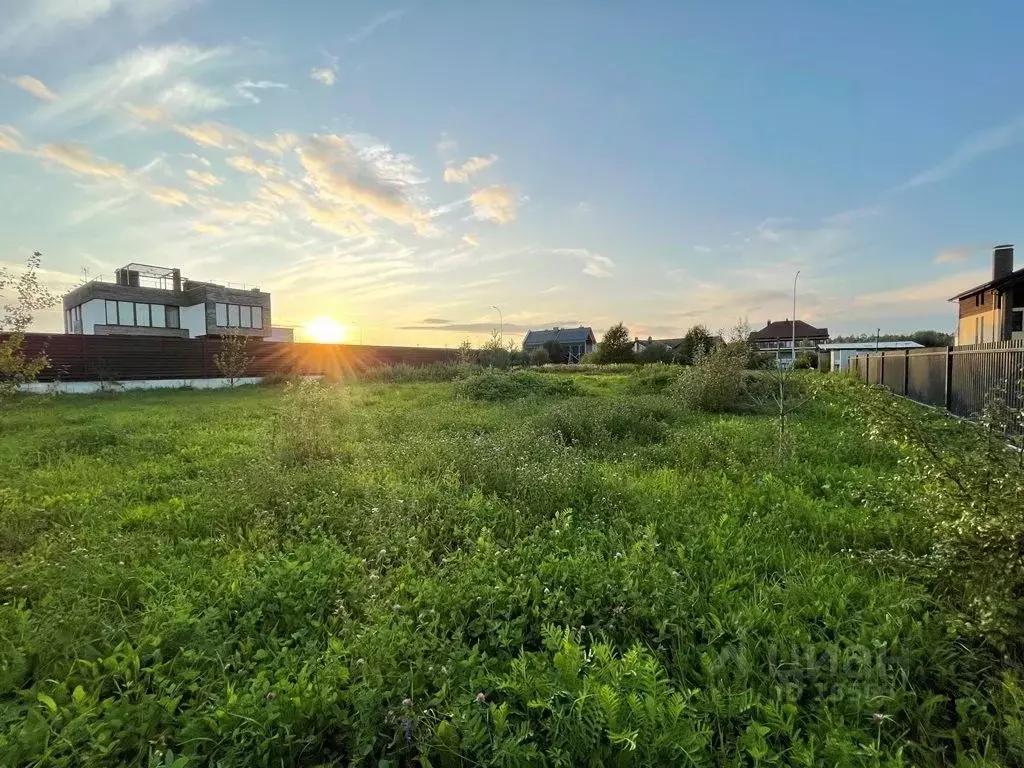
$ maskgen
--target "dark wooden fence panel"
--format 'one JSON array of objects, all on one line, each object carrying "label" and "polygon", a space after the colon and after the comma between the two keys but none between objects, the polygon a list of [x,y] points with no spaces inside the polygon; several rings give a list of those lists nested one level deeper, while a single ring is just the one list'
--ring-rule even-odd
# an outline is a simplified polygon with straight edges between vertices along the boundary
[{"label": "dark wooden fence panel", "polygon": [[907,388],[905,394],[909,398],[919,402],[937,407],[945,407],[945,383],[947,348],[936,349],[916,349],[908,351],[907,362]]},{"label": "dark wooden fence panel", "polygon": [[[224,342],[217,340],[194,340],[146,337],[27,334],[24,349],[29,356],[45,352],[52,364],[38,378],[42,381],[75,381],[214,378],[220,376],[214,361]],[[264,376],[274,374],[336,375],[383,365],[403,364],[420,365],[455,360],[456,350],[432,348],[318,344],[253,341],[248,352],[254,359],[245,374],[249,376]]]},{"label": "dark wooden fence panel", "polygon": [[987,398],[994,398],[1017,410],[1024,404],[1024,342],[1003,342],[965,347],[920,349],[897,353],[867,353],[851,358],[850,371],[865,383],[884,385],[895,393],[928,405],[948,408],[951,413],[968,418],[977,417],[984,409]]}]

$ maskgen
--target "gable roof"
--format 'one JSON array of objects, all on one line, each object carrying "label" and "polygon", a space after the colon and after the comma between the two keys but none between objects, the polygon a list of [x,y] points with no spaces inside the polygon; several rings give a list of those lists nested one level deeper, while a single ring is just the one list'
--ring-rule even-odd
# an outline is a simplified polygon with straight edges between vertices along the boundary
[{"label": "gable roof", "polygon": [[[794,330],[794,323],[789,320],[771,322],[764,328],[751,334],[751,338],[755,340],[786,340],[792,337]],[[795,323],[795,334],[797,338],[827,338],[829,333],[827,328],[817,328],[797,319]]]},{"label": "gable roof", "polygon": [[658,345],[665,346],[669,348],[674,348],[679,346],[684,340],[683,338],[661,339],[650,339],[639,339],[637,340],[640,346],[649,347],[647,346]]},{"label": "gable roof", "polygon": [[559,328],[540,330],[532,330],[527,333],[523,341],[523,346],[539,346],[549,341],[556,341],[561,344],[571,344],[596,343],[596,338],[591,328],[581,326],[577,328]]},{"label": "gable roof", "polygon": [[950,298],[949,301],[956,301],[993,288],[997,289],[1009,285],[1014,285],[1019,282],[1024,283],[1024,268],[1022,268],[1000,278],[991,280],[985,283],[960,293]]}]

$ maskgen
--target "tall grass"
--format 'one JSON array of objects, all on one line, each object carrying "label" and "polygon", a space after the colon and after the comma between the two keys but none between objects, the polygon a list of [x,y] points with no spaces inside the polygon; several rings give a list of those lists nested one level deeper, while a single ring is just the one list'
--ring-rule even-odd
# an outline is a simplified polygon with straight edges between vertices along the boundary
[{"label": "tall grass", "polygon": [[[527,396],[467,396],[466,382],[317,384],[314,389],[133,393],[104,398],[19,399],[3,412],[0,465],[0,765],[602,765],[1012,765],[1024,761],[1024,692],[1020,659],[959,621],[962,606],[921,562],[935,547],[938,531],[913,476],[897,484],[907,456],[898,441],[873,439],[848,412],[856,393],[837,391],[794,415],[791,450],[780,461],[773,422],[760,414],[705,414],[684,408],[671,389],[637,387],[630,376],[566,377],[566,391],[527,388]],[[470,391],[485,394],[507,385],[481,379]]]}]

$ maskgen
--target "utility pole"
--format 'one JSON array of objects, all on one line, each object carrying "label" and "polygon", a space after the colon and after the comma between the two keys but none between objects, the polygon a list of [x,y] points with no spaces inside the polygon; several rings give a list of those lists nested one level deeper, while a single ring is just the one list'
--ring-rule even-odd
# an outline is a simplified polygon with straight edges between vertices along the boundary
[{"label": "utility pole", "polygon": [[794,276],[793,293],[793,307],[791,347],[791,367],[795,369],[796,359],[796,339],[795,328],[796,318],[797,296],[797,282],[800,275],[800,270],[798,270]]}]

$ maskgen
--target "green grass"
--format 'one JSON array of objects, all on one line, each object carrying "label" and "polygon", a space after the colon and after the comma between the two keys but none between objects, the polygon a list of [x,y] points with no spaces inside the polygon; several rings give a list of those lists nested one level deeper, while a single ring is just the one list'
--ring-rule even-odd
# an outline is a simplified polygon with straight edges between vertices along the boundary
[{"label": "green grass", "polygon": [[771,420],[754,415],[713,417],[684,412],[660,387],[624,375],[578,376],[568,382],[355,384],[312,395],[265,388],[22,399],[3,410],[0,456],[0,765],[404,765],[417,756],[422,765],[1003,765],[1024,760],[1019,667],[973,640],[949,632],[951,614],[911,563],[930,546],[928,527],[885,491],[900,458],[894,450],[866,440],[841,409],[814,403],[794,422],[792,456],[780,464]]}]

